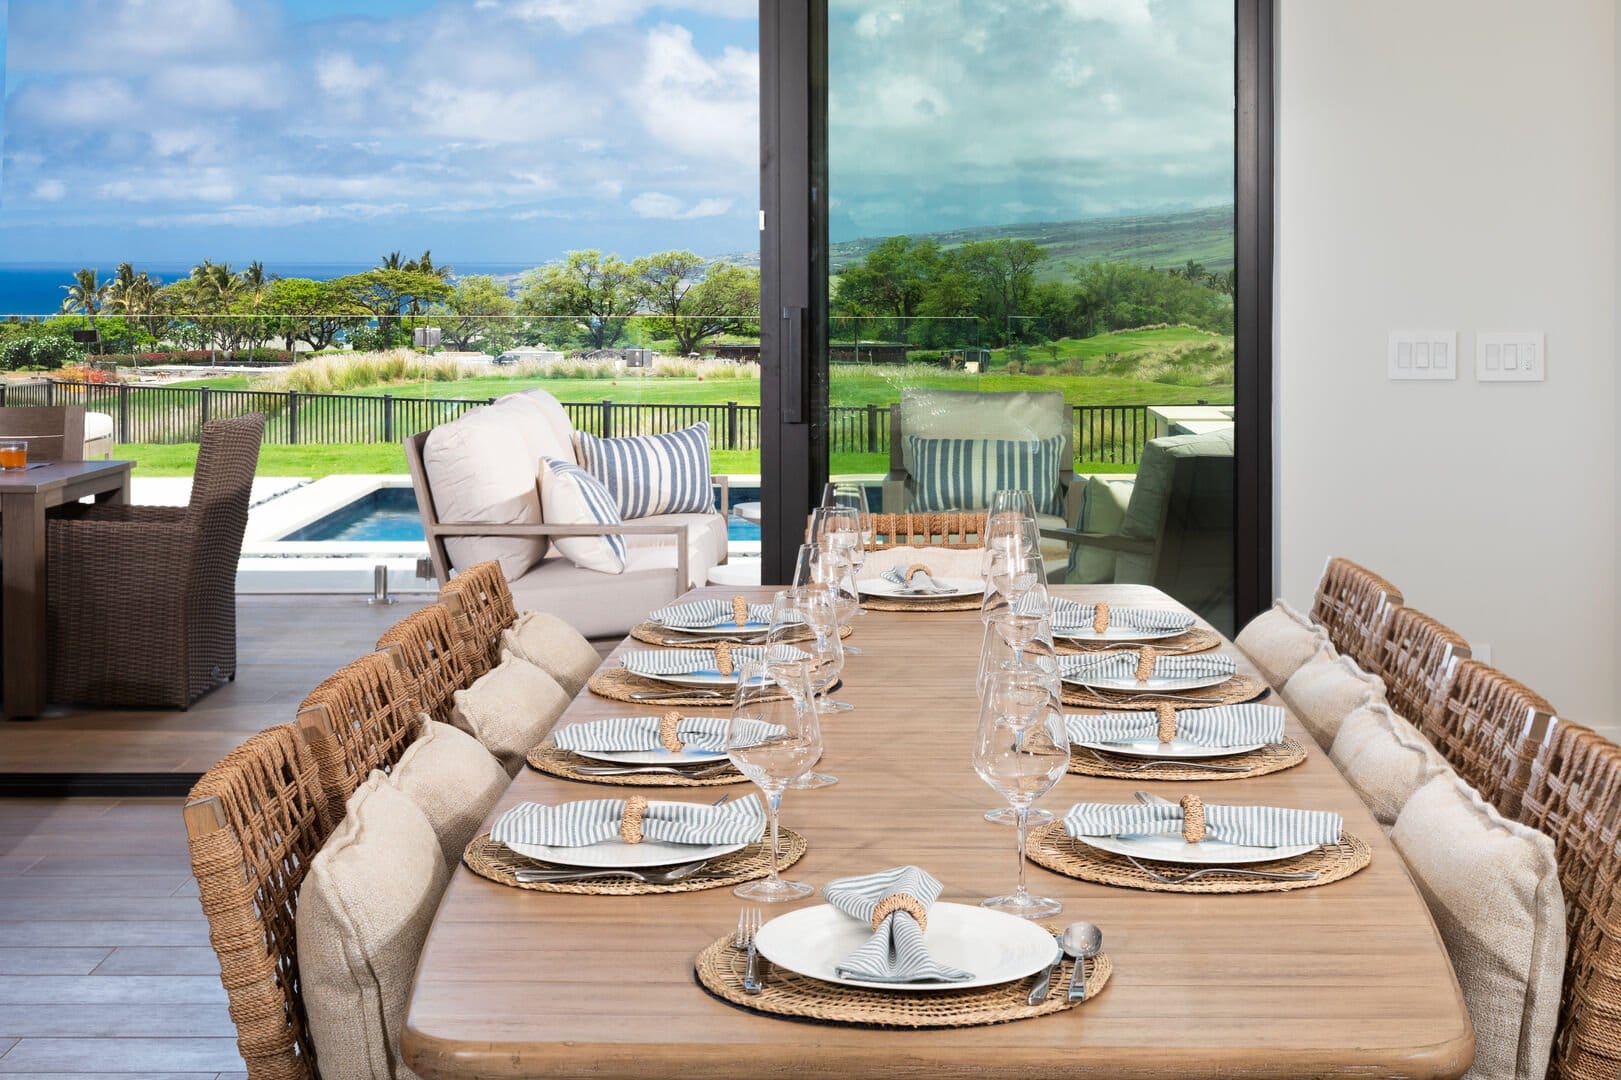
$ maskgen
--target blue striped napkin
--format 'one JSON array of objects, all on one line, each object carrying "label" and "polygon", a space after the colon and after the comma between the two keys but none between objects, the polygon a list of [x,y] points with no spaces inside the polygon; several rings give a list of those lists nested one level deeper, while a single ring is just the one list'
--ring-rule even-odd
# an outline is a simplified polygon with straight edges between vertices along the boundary
[{"label": "blue striped napkin", "polygon": [[[871,938],[835,965],[839,977],[886,983],[957,982],[973,979],[973,973],[939,964],[928,953],[923,931],[909,912],[897,911],[885,918]],[[906,865],[867,875],[830,881],[823,888],[824,897],[832,907],[869,926],[876,906],[883,898],[900,892],[931,908],[943,888],[940,881],[916,866]]]},{"label": "blue striped napkin", "polygon": [[[667,626],[679,628],[718,628],[735,627],[733,607],[729,600],[707,599],[670,605],[655,610],[649,614],[648,621]],[[769,603],[748,604],[748,626],[769,626],[773,618],[773,605]],[[797,622],[797,613],[792,613]]]},{"label": "blue striped napkin", "polygon": [[[593,751],[644,751],[661,749],[663,745],[660,735],[661,718],[653,716],[615,718],[571,724],[553,730],[553,742],[558,749]],[[686,749],[725,753],[728,721],[725,717],[682,717],[676,727],[677,736]],[[752,744],[785,734],[783,726],[750,720],[739,722]]]},{"label": "blue striped napkin", "polygon": [[904,568],[892,567],[881,572],[880,576],[883,580],[902,587],[903,591],[908,594],[926,595],[953,592],[952,588],[938,582],[927,572],[921,571],[913,576],[912,583],[908,584],[905,577]]},{"label": "blue striped napkin", "polygon": [[[1176,738],[1198,746],[1215,748],[1280,742],[1283,738],[1285,711],[1282,707],[1254,704],[1235,704],[1196,709],[1176,710]],[[1124,743],[1158,738],[1158,716],[1149,710],[1066,716],[1066,728],[1071,743]]]},{"label": "blue striped napkin", "polygon": [[[626,799],[594,799],[551,805],[523,802],[503,814],[494,824],[489,835],[498,843],[577,847],[618,840]],[[664,801],[649,802],[642,820],[643,839],[669,843],[703,845],[751,843],[760,840],[766,824],[765,810],[756,794],[718,806]]]},{"label": "blue striped napkin", "polygon": [[[622,666],[633,673],[656,678],[663,676],[686,675],[721,676],[717,667],[716,652],[712,649],[683,649],[679,650],[637,650],[625,653],[622,659]],[[769,657],[765,646],[739,646],[730,649],[734,667],[740,670],[746,662],[759,662]],[[770,662],[786,662],[801,659],[809,659],[809,654],[792,646],[778,645],[770,647],[769,658]]]},{"label": "blue striped napkin", "polygon": [[[1083,655],[1058,656],[1059,674],[1066,680],[1084,681],[1091,679],[1128,680],[1134,678],[1140,661],[1138,651],[1117,651]],[[1233,676],[1236,672],[1236,661],[1230,656],[1201,654],[1197,655],[1160,655],[1155,657],[1153,676],[1165,678],[1181,678],[1215,676]]]},{"label": "blue striped napkin", "polygon": [[[1186,631],[1194,625],[1195,619],[1191,613],[1171,610],[1137,607],[1116,607],[1111,605],[1109,609],[1109,626],[1141,631]],[[1051,604],[1055,630],[1078,629],[1091,630],[1096,613],[1096,606],[1065,599],[1054,599]]]},{"label": "blue striped napkin", "polygon": [[[1304,844],[1319,845],[1337,842],[1344,826],[1339,813],[1256,806],[1236,806],[1205,803],[1205,837],[1233,844],[1263,847],[1279,847]],[[1183,810],[1179,804],[1145,804],[1077,803],[1065,814],[1062,824],[1070,837],[1093,836],[1152,835],[1180,836],[1183,829]]]}]

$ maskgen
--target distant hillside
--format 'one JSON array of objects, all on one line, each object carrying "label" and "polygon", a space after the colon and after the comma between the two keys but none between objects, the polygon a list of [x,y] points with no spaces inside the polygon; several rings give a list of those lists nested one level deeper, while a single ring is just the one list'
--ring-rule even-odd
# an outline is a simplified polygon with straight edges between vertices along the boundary
[{"label": "distant hillside", "polygon": [[[970,241],[1001,238],[1029,239],[1047,250],[1048,256],[1037,276],[1048,279],[1066,276],[1068,263],[1097,260],[1126,261],[1161,267],[1180,266],[1192,259],[1215,271],[1233,266],[1233,209],[1231,205],[1197,210],[1140,216],[1097,218],[1075,221],[1000,225],[922,234],[915,239],[931,238],[947,249]],[[831,261],[835,273],[873,248],[883,237],[870,237],[831,244]]]}]

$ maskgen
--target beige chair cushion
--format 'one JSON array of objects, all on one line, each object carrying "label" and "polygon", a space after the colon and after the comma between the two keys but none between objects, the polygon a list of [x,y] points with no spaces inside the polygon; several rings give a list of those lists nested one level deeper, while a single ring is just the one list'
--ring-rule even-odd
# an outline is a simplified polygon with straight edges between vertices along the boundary
[{"label": "beige chair cushion", "polygon": [[1369,704],[1352,711],[1339,727],[1328,754],[1379,823],[1389,829],[1415,791],[1425,783],[1431,772],[1449,772],[1447,762],[1414,726],[1382,704]]},{"label": "beige chair cushion", "polygon": [[[525,438],[520,407],[491,406],[472,410],[455,421],[433,428],[423,446],[423,464],[438,519],[443,522],[471,522],[505,524],[530,524],[542,521],[541,504],[537,483],[539,464]],[[447,553],[454,568],[464,569],[484,560],[496,559],[508,580],[520,576],[547,554],[545,538],[510,538],[461,537],[446,539]]]},{"label": "beige chair cushion", "polygon": [[501,662],[467,688],[453,693],[452,723],[475,737],[497,760],[510,778],[524,765],[527,752],[543,740],[571,700],[555,680],[542,669],[508,652],[504,654]]},{"label": "beige chair cushion", "polygon": [[969,439],[1042,439],[1068,434],[1068,413],[1062,393],[1054,391],[982,392],[904,387],[902,391],[900,407],[904,437],[900,439],[903,468],[909,474],[914,472],[910,437]]},{"label": "beige chair cushion", "polygon": [[[1233,430],[1226,429],[1216,432],[1155,438],[1145,444],[1125,516],[1118,531],[1122,537],[1157,541],[1164,528],[1173,484],[1176,458],[1205,457],[1229,458],[1233,457]],[[1115,580],[1124,583],[1153,583],[1153,555],[1148,553],[1123,551],[1117,554]]]},{"label": "beige chair cushion", "polygon": [[[689,571],[692,587],[698,587],[706,581],[708,570],[726,560],[729,541],[726,516],[717,513],[695,513],[654,515],[633,519],[635,524],[688,525]],[[623,538],[628,549],[640,547],[675,546],[674,534],[624,534]]]},{"label": "beige chair cushion", "polygon": [[359,1080],[387,1080],[414,1075],[400,1063],[398,1048],[402,1022],[418,959],[448,877],[438,838],[421,810],[377,771],[350,796],[345,817],[310,863],[299,893],[296,915],[297,948],[302,996],[323,1076]]},{"label": "beige chair cushion", "polygon": [[1326,631],[1290,606],[1286,601],[1278,599],[1272,608],[1253,619],[1236,637],[1235,642],[1274,687],[1281,687],[1323,647],[1330,643]]},{"label": "beige chair cushion", "polygon": [[424,716],[424,731],[406,750],[389,775],[390,784],[413,800],[427,819],[438,838],[447,868],[459,865],[463,851],[492,806],[511,781],[497,760],[472,736],[449,725],[433,721]]},{"label": "beige chair cushion", "polygon": [[[1116,478],[1095,475],[1087,478],[1082,497],[1080,517],[1075,525],[1081,532],[1112,535],[1116,534],[1123,522],[1135,482],[1135,477]],[[1111,550],[1079,544],[1065,579],[1069,584],[1089,584],[1112,583],[1114,579],[1117,553]]]},{"label": "beige chair cushion", "polygon": [[601,657],[587,639],[565,621],[552,614],[536,611],[525,611],[502,633],[502,642],[505,649],[547,672],[571,698],[578,695],[601,662]]},{"label": "beige chair cushion", "polygon": [[[625,572],[613,576],[577,567],[555,551],[520,578],[508,580],[517,608],[553,613],[590,638],[623,636],[653,609],[673,601],[686,588],[676,589],[677,549],[673,545],[662,547],[627,547]],[[696,577],[699,567],[690,567]]]},{"label": "beige chair cushion", "polygon": [[1324,750],[1331,746],[1342,722],[1351,712],[1365,705],[1385,702],[1385,690],[1382,680],[1361,670],[1350,657],[1336,656],[1326,647],[1287,680],[1280,695]]},{"label": "beige chair cushion", "polygon": [[1557,1024],[1566,946],[1565,910],[1552,841],[1541,833],[1502,817],[1470,787],[1449,773],[1436,773],[1413,795],[1397,820],[1391,838],[1428,905],[1451,958],[1475,1032],[1475,1058],[1465,1077],[1477,1080],[1541,1080],[1546,1072]]},{"label": "beige chair cushion", "polygon": [[536,458],[548,456],[569,460],[577,460],[574,452],[572,424],[565,410],[555,397],[543,389],[537,388],[504,397],[501,402],[511,401],[523,405],[527,417],[537,428],[524,435],[534,448]]}]

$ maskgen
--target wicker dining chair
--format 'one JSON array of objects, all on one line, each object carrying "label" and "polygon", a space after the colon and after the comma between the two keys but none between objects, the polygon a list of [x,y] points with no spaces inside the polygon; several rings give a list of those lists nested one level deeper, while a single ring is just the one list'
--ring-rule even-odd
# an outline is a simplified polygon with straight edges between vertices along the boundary
[{"label": "wicker dining chair", "polygon": [[873,515],[873,540],[869,546],[874,550],[902,546],[968,549],[983,546],[983,534],[987,514],[957,513],[880,513]]},{"label": "wicker dining chair", "polygon": [[257,733],[211,768],[193,788],[183,811],[192,867],[224,986],[249,1080],[318,1080],[319,1075],[301,998],[295,933],[297,897],[309,865],[330,833],[316,761],[292,724],[286,724]]},{"label": "wicker dining chair", "polygon": [[210,689],[236,677],[236,575],[247,519],[251,488],[264,429],[262,413],[204,424],[189,505],[182,507],[75,504],[61,509],[47,523],[48,580],[49,696],[54,703],[184,708]]},{"label": "wicker dining chair", "polygon": [[1556,721],[1553,707],[1533,690],[1490,665],[1472,659],[1459,662],[1441,698],[1410,719],[1470,785],[1507,817],[1515,818],[1526,790],[1532,763]]},{"label": "wicker dining chair", "polygon": [[1579,724],[1560,724],[1545,741],[1533,765],[1517,819],[1554,839],[1567,916],[1567,955],[1559,1025],[1548,1075],[1557,1080],[1612,1080],[1621,1073],[1621,747]]},{"label": "wicker dining chair", "polygon": [[499,564],[493,560],[480,563],[459,572],[440,588],[439,599],[448,609],[456,626],[459,649],[471,683],[500,662],[502,648],[501,632],[515,622],[517,614],[513,598]]},{"label": "wicker dining chair", "polygon": [[394,624],[377,641],[377,650],[393,654],[397,667],[404,677],[416,711],[427,713],[432,719],[449,723],[454,704],[454,691],[468,687],[473,680],[458,645],[458,634],[448,608],[442,604],[434,604],[417,611]]},{"label": "wicker dining chair", "polygon": [[1393,609],[1403,603],[1402,594],[1388,581],[1348,559],[1334,557],[1329,559],[1317,589],[1311,613],[1312,620],[1325,628],[1333,645],[1341,653],[1350,656],[1366,670],[1375,670],[1386,623]]},{"label": "wicker dining chair", "polygon": [[1456,664],[1471,657],[1468,644],[1462,637],[1438,621],[1413,608],[1397,607],[1387,621],[1370,671],[1385,680],[1389,707],[1414,724],[1441,700]]},{"label": "wicker dining chair", "polygon": [[343,819],[349,797],[376,769],[389,770],[421,732],[421,724],[407,682],[388,653],[376,652],[351,662],[321,682],[304,700],[297,715],[297,726],[316,759],[332,825]]}]

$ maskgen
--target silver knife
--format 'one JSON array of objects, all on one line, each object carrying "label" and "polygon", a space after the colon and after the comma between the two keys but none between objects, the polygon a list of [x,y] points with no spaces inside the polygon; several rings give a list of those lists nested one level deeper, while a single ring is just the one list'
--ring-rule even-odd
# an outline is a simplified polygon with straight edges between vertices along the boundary
[{"label": "silver knife", "polygon": [[743,989],[750,995],[760,994],[763,990],[763,984],[758,974],[759,964],[759,957],[756,945],[752,937],[747,947],[746,964],[743,979]]},{"label": "silver knife", "polygon": [[1027,1000],[1027,1004],[1032,1006],[1041,1004],[1048,997],[1051,987],[1052,978],[1055,971],[1063,961],[1065,954],[1060,947],[1052,962],[1040,972]]}]

